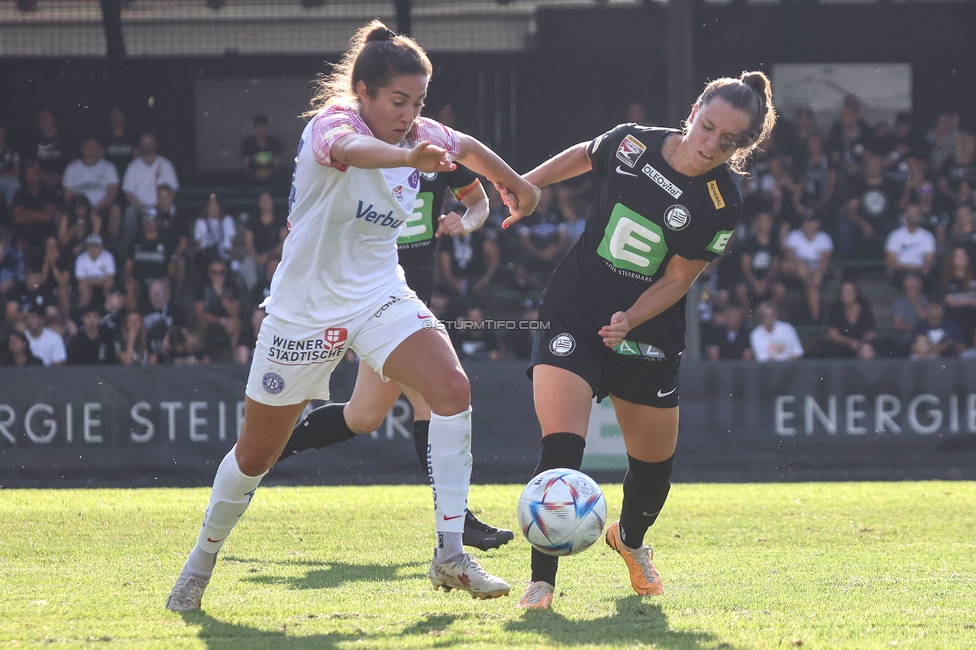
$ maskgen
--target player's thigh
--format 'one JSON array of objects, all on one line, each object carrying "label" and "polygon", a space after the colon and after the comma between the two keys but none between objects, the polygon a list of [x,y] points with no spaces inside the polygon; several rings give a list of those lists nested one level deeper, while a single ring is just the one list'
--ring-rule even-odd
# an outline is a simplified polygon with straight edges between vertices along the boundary
[{"label": "player's thigh", "polygon": [[236,458],[241,471],[248,476],[257,476],[269,469],[280,456],[307,401],[289,405],[271,405],[260,403],[245,395],[245,413],[241,432],[238,438],[236,449]]},{"label": "player's thigh", "polygon": [[365,434],[376,430],[381,424],[401,393],[401,388],[396,382],[384,381],[376,371],[365,362],[360,362],[355,386],[352,394],[344,409],[345,420],[350,429],[357,434]]},{"label": "player's thigh", "polygon": [[672,456],[675,449],[678,431],[679,417],[679,407],[659,408],[631,402],[611,395],[616,417],[622,432],[627,453],[638,460],[651,463],[664,461]]},{"label": "player's thigh", "polygon": [[563,432],[575,433],[585,438],[587,432],[593,396],[593,389],[582,377],[567,369],[545,364],[533,365],[533,391],[535,407],[542,431],[543,436]]}]

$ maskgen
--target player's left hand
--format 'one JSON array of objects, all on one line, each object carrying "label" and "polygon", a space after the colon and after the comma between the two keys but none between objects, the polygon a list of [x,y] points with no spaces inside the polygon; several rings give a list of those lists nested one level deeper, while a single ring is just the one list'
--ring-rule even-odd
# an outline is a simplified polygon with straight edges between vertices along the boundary
[{"label": "player's left hand", "polygon": [[624,339],[630,329],[626,313],[622,311],[618,311],[612,315],[610,324],[600,329],[599,334],[603,339],[604,343],[609,347],[613,347],[620,344]]},{"label": "player's left hand", "polygon": [[446,234],[450,236],[465,234],[467,232],[461,218],[457,213],[453,211],[445,215],[441,215],[438,219],[439,225],[434,237],[438,237],[442,234]]},{"label": "player's left hand", "polygon": [[511,215],[503,221],[502,228],[507,228],[522,218],[533,213],[541,197],[541,189],[526,181],[521,188],[505,188],[495,183],[496,187],[499,191],[505,204],[509,209]]}]

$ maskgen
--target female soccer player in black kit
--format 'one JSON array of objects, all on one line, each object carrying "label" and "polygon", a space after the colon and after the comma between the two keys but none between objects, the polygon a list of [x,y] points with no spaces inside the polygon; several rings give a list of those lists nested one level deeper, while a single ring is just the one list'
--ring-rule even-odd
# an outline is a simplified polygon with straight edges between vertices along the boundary
[{"label": "female soccer player in black kit", "polygon": [[[443,234],[449,236],[468,233],[480,227],[488,215],[488,200],[481,182],[475,174],[460,164],[454,171],[421,174],[415,210],[402,227],[397,243],[399,264],[403,268],[407,285],[416,292],[421,301],[428,303],[433,293],[435,278],[435,258],[437,237]],[[368,364],[360,363],[356,386],[348,403],[330,403],[313,410],[298,423],[279,460],[285,459],[304,450],[329,446],[374,431],[380,426],[402,392],[410,399],[414,414],[414,440],[417,456],[423,471],[427,473],[427,454],[430,408],[419,394],[394,382],[384,382]],[[514,538],[512,531],[491,526],[478,519],[466,509],[462,543],[485,551],[502,546]],[[446,189],[467,207],[462,217],[455,213],[439,215]]]},{"label": "female soccer player in black kit", "polygon": [[[539,188],[594,170],[600,186],[583,235],[552,273],[539,308],[540,319],[552,325],[536,335],[531,363],[535,405],[543,434],[541,456],[535,473],[558,467],[580,469],[592,400],[610,397],[624,438],[629,464],[623,486],[623,502],[620,520],[607,526],[606,542],[624,559],[637,594],[661,594],[664,588],[652,562],[652,550],[642,543],[646,532],[658,516],[668,495],[678,428],[678,370],[685,337],[685,293],[704,268],[724,251],[742,211],[742,197],[733,175],[775,123],[769,80],[760,71],[710,82],[695,103],[683,131],[624,123],[591,141],[572,146],[524,176]],[[532,550],[530,582],[518,606],[531,609],[548,609],[552,603],[558,559]]]}]

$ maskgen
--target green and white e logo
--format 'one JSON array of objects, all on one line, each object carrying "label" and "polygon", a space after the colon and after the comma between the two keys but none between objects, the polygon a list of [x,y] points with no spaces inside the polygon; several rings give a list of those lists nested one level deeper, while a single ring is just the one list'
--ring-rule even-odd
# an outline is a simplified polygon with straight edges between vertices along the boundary
[{"label": "green and white e logo", "polygon": [[720,256],[725,250],[734,231],[718,231],[710,244],[705,248],[709,251]]},{"label": "green and white e logo", "polygon": [[397,240],[397,245],[409,244],[432,239],[434,232],[432,225],[432,210],[433,194],[429,192],[419,192],[417,195],[414,210],[401,227],[400,235]]},{"label": "green and white e logo", "polygon": [[651,276],[657,271],[668,250],[661,227],[618,202],[613,209],[603,238],[597,250],[599,255],[610,262],[616,268],[638,273],[642,275]]}]

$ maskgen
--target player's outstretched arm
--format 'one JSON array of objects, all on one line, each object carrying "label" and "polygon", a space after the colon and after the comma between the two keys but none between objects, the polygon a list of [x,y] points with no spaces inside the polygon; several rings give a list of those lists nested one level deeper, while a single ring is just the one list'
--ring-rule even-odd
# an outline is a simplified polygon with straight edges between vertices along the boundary
[{"label": "player's outstretched arm", "polygon": [[423,172],[443,172],[452,171],[456,166],[449,159],[445,150],[427,141],[420,142],[410,149],[400,148],[373,137],[359,134],[350,134],[339,137],[331,147],[331,159],[340,163],[363,169],[406,167],[412,167]]},{"label": "player's outstretched arm", "polygon": [[520,176],[496,154],[475,138],[459,132],[460,150],[457,160],[476,173],[486,177],[498,187],[504,188],[509,194],[511,202],[506,202],[513,214],[520,218],[533,212],[541,195],[540,190]]},{"label": "player's outstretched arm", "polygon": [[[586,150],[590,142],[583,142],[567,149],[546,161],[523,176],[525,180],[540,188],[586,173],[592,169],[592,164]],[[507,228],[527,214],[518,213],[518,215],[514,214],[503,222],[503,228]],[[510,199],[502,192],[505,202],[511,209]]]}]

